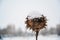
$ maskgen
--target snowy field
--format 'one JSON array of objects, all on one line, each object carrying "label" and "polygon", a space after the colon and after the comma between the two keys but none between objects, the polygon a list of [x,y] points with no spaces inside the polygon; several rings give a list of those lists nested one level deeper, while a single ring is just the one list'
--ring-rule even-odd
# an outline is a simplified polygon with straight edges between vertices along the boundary
[{"label": "snowy field", "polygon": [[[1,40],[35,40],[35,36],[30,37],[32,36],[28,37],[5,37]],[[60,37],[55,35],[51,36],[41,36],[41,34],[38,38],[38,40],[60,40]]]}]

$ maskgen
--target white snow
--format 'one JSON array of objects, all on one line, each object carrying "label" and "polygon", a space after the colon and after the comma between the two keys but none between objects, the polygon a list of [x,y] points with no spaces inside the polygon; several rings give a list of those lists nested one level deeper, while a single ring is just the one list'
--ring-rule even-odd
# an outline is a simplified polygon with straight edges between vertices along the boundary
[{"label": "white snow", "polygon": [[[35,40],[35,36],[31,36],[33,37],[13,37],[3,38],[3,40]],[[56,36],[38,36],[38,40],[60,40],[60,37]]]},{"label": "white snow", "polygon": [[41,13],[37,11],[32,11],[34,12],[30,12],[28,15],[28,19],[33,19],[34,18],[41,17],[42,14]]}]

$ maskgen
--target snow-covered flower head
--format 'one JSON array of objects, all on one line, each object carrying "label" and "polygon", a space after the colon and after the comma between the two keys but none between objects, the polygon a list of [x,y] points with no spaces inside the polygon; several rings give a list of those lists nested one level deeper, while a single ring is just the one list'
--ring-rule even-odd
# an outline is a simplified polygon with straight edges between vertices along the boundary
[{"label": "snow-covered flower head", "polygon": [[34,31],[39,31],[41,29],[46,28],[44,27],[48,25],[46,25],[47,21],[47,20],[45,16],[38,12],[33,11],[35,12],[30,12],[30,14],[25,18],[27,19],[25,23],[26,23],[26,27],[32,29]]}]

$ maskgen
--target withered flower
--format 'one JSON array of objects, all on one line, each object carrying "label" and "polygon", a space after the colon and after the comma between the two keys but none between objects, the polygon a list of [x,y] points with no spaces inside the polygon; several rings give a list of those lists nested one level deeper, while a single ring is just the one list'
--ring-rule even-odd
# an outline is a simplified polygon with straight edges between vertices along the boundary
[{"label": "withered flower", "polygon": [[47,21],[47,20],[45,16],[43,15],[39,16],[41,17],[37,17],[29,19],[29,16],[27,16],[25,23],[26,24],[26,28],[32,29],[32,31],[36,32],[36,40],[37,40],[37,38],[38,34],[41,29],[46,28],[47,24],[46,25]]}]

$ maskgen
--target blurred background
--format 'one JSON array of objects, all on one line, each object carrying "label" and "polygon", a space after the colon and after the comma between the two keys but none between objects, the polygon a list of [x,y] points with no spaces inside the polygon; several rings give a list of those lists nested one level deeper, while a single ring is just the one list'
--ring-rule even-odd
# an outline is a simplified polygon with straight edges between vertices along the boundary
[{"label": "blurred background", "polygon": [[38,40],[46,40],[44,39],[49,40],[59,40],[60,38],[59,34],[60,36],[60,10],[59,12],[60,8],[60,0],[0,0],[0,39],[3,40],[17,40],[15,39],[20,40],[35,40],[35,33],[31,30],[27,29],[29,30],[26,29],[25,20],[27,19],[25,19],[27,15],[33,12],[33,15],[35,11],[38,13],[40,13],[46,16],[48,20],[47,24],[46,29],[42,29],[39,34]]}]

